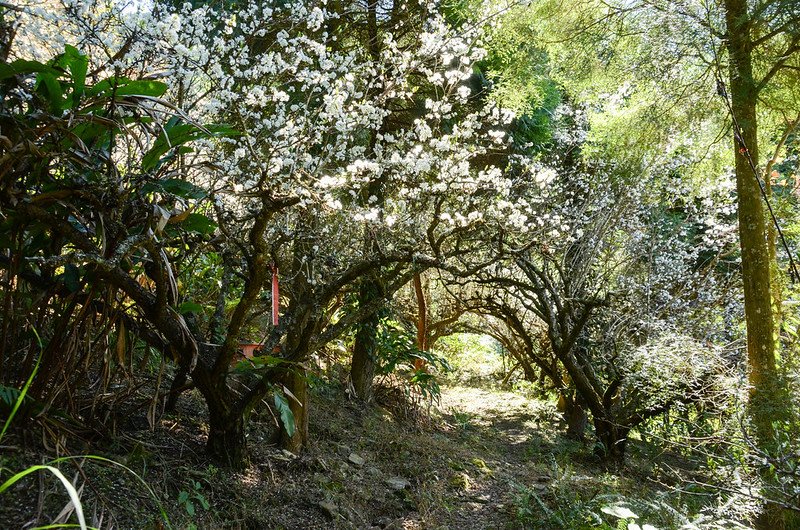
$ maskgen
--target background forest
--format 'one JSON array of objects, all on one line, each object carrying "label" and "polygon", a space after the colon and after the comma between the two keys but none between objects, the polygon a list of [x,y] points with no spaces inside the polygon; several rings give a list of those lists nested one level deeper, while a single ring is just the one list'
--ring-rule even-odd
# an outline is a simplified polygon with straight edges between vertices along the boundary
[{"label": "background forest", "polygon": [[799,308],[800,4],[793,0],[441,0],[209,0],[2,0],[0,6],[0,523],[3,528],[800,528]]}]

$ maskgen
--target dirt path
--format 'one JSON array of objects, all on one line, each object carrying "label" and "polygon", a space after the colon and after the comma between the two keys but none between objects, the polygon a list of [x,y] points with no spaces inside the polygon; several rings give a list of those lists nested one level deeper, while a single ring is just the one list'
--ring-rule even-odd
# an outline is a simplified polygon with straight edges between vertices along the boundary
[{"label": "dirt path", "polygon": [[[564,443],[554,422],[556,414],[552,406],[537,400],[529,400],[515,393],[460,386],[444,386],[440,405],[432,410],[429,424],[421,429],[398,422],[378,407],[359,413],[354,409],[342,410],[341,401],[319,401],[317,417],[327,419],[317,425],[318,432],[312,434],[318,442],[312,452],[316,460],[324,463],[324,470],[317,469],[316,479],[302,472],[279,484],[284,489],[279,504],[305,505],[304,513],[291,518],[276,517],[271,527],[413,530],[432,529],[472,530],[521,528],[515,501],[521,487],[545,489],[549,483],[554,449]],[[320,506],[328,517],[311,522],[310,516],[321,515]]]},{"label": "dirt path", "polygon": [[548,472],[550,455],[556,442],[557,432],[554,428],[555,409],[542,402],[527,399],[516,393],[467,387],[448,387],[443,390],[440,408],[448,429],[456,465],[451,465],[455,473],[449,480],[448,498],[453,501],[450,510],[434,510],[424,521],[426,527],[462,529],[519,528],[514,501],[521,485],[544,488],[550,479]]}]

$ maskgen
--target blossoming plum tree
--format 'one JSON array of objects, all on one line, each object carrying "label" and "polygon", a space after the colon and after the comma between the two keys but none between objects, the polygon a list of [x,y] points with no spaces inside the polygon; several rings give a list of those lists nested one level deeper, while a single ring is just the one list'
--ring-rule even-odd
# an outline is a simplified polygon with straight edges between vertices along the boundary
[{"label": "blossoming plum tree", "polygon": [[[456,35],[432,3],[421,6],[421,24],[399,21],[394,32],[384,34],[379,62],[347,32],[369,13],[345,18],[346,6],[303,2],[245,3],[235,9],[154,4],[136,12],[114,1],[61,2],[20,10],[11,57],[47,59],[72,42],[88,55],[88,79],[111,78],[110,87],[121,87],[123,78],[159,80],[166,90],[162,96],[139,94],[140,104],[153,109],[153,137],[131,135],[147,144],[134,151],[113,143],[111,163],[128,169],[118,175],[123,180],[168,169],[169,179],[157,179],[157,187],[130,207],[155,212],[158,226],[181,222],[188,215],[215,233],[190,249],[223,257],[217,266],[232,272],[231,293],[234,299],[221,344],[208,344],[177,310],[184,298],[176,278],[192,276],[179,261],[188,243],[139,233],[124,252],[142,257],[140,265],[127,271],[121,264],[102,262],[111,268],[109,297],[126,296],[132,303],[125,311],[143,318],[155,331],[140,336],[170,352],[206,400],[210,416],[209,451],[230,466],[245,462],[245,416],[269,391],[285,392],[295,420],[284,424],[284,445],[298,451],[304,443],[308,409],[304,396],[303,362],[315,351],[374,310],[417,271],[430,267],[478,269],[491,257],[477,251],[497,226],[523,227],[531,210],[517,190],[526,178],[523,172],[505,172],[491,163],[508,147],[504,130],[512,117],[486,100],[469,106],[471,66],[481,56],[480,25]],[[271,262],[281,270],[284,310],[280,325],[267,331],[266,351],[278,346],[281,353],[261,357],[256,381],[243,395],[232,391],[230,367],[244,333],[252,330]],[[337,312],[337,300],[363,278],[378,273],[383,289],[381,296],[352,313]],[[413,101],[421,83],[429,87],[430,96],[410,114],[414,118],[385,129],[386,117],[401,115],[400,106]],[[88,233],[85,242],[100,254],[105,242],[98,233]],[[225,122],[238,133],[205,134],[219,129],[197,124]],[[113,108],[117,119],[137,119],[121,104]],[[378,178],[384,190],[380,199],[368,191]],[[28,200],[34,201],[40,190],[30,189]],[[353,245],[366,235],[371,245]],[[172,109],[159,119],[157,107]],[[153,283],[141,283],[143,274]]]},{"label": "blossoming plum tree", "polygon": [[[483,317],[492,334],[519,357],[528,378],[536,378],[536,372],[561,394],[569,434],[582,437],[587,413],[591,415],[602,456],[612,461],[623,459],[629,431],[680,402],[692,402],[713,391],[717,376],[724,371],[724,361],[712,350],[697,345],[711,337],[729,341],[737,335],[727,326],[726,318],[740,313],[741,300],[729,295],[736,278],[724,257],[735,243],[732,219],[732,180],[723,180],[717,188],[707,188],[697,197],[668,177],[657,182],[632,177],[625,168],[604,167],[587,156],[570,157],[569,163],[562,161],[558,171],[543,168],[534,180],[541,184],[538,194],[533,186],[527,191],[528,204],[537,204],[539,230],[505,230],[495,253],[504,258],[464,280],[461,290],[451,290],[468,310]],[[686,365],[679,380],[655,375],[652,366],[670,362],[664,344],[672,344],[684,355],[697,357],[697,371]],[[567,147],[580,147],[583,135],[556,131],[560,144],[554,151],[568,151]],[[667,159],[649,171],[668,174],[676,169],[674,160]]]}]

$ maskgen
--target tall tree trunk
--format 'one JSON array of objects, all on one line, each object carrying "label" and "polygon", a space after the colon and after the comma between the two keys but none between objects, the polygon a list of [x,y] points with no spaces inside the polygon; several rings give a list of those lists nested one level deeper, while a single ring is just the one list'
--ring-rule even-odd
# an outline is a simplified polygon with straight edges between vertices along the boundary
[{"label": "tall tree trunk", "polygon": [[[769,250],[770,277],[771,287],[771,298],[773,314],[774,338],[774,342],[777,356],[780,351],[780,333],[782,325],[783,315],[782,307],[783,297],[783,282],[778,265],[777,256],[777,230],[774,223],[767,221],[767,246]],[[772,198],[772,193],[770,179],[770,175],[765,172],[765,183],[768,200]]]},{"label": "tall tree trunk", "polygon": [[[599,444],[597,454],[606,462],[618,464],[623,462],[630,428],[624,426],[615,413],[613,403],[605,399],[598,390],[597,376],[593,373],[588,365],[581,365],[574,354],[570,351],[560,350],[553,345],[553,350],[566,370],[575,388],[575,401],[581,403],[581,407],[591,412],[592,421]],[[573,420],[577,423],[580,417],[578,411],[572,411],[576,414]],[[609,386],[604,393],[609,394]]]},{"label": "tall tree trunk", "polygon": [[[320,323],[314,301],[308,301],[313,292],[307,275],[313,271],[306,271],[304,261],[298,257],[308,253],[309,242],[300,240],[295,240],[295,256],[293,264],[294,279],[292,286],[293,297],[285,316],[290,322],[284,347],[284,355],[296,363],[288,368],[279,381],[292,395],[287,397],[290,409],[294,417],[295,429],[291,436],[280,421],[279,444],[283,448],[297,454],[304,449],[308,441],[309,398],[306,370],[302,363],[314,352],[309,351],[308,338],[318,332]],[[317,226],[314,219],[301,218],[298,224],[298,231],[313,233]]]},{"label": "tall tree trunk", "polygon": [[[353,387],[358,398],[365,403],[369,403],[373,396],[373,382],[375,370],[375,358],[377,347],[377,331],[380,321],[380,312],[375,312],[358,324],[353,350],[350,376]],[[359,290],[359,304],[368,304],[380,296],[379,285],[374,279],[364,278]]]},{"label": "tall tree trunk", "polygon": [[[774,440],[772,423],[780,417],[778,409],[778,375],[776,369],[774,331],[770,277],[770,256],[762,197],[756,173],[758,161],[757,122],[756,108],[758,91],[752,70],[752,54],[751,23],[746,0],[724,0],[727,31],[727,44],[730,58],[729,79],[732,111],[739,136],[734,142],[738,205],[739,233],[742,257],[742,274],[743,278],[750,390],[750,415],[755,428],[758,442],[764,450],[769,450]],[[784,525],[778,508],[768,506],[756,525],[760,529],[781,529]]]},{"label": "tall tree trunk", "polygon": [[209,342],[220,344],[225,340],[225,313],[228,295],[230,291],[233,274],[232,268],[223,261],[221,280],[214,311],[212,315],[208,326],[207,337]]},{"label": "tall tree trunk", "polygon": [[295,427],[294,433],[290,436],[286,429],[281,424],[280,435],[280,446],[285,449],[293,453],[298,454],[303,450],[308,441],[308,428],[309,410],[308,387],[306,370],[300,367],[296,367],[288,371],[284,380],[284,385],[294,397],[288,395],[288,400],[290,408],[294,417]]},{"label": "tall tree trunk", "polygon": [[[350,378],[357,397],[365,403],[371,402],[373,395],[373,384],[378,327],[382,311],[377,311],[369,316],[359,324],[355,339],[351,364]],[[380,59],[380,44],[378,38],[377,0],[368,0],[367,5],[367,45],[371,59],[377,63]],[[372,305],[382,294],[382,286],[377,276],[364,278],[360,284],[358,301],[360,306]],[[361,200],[365,205],[374,202],[374,207],[383,207],[384,201],[383,178],[374,177],[362,194]],[[368,228],[365,232],[364,244],[366,252],[374,252],[379,250],[373,234]],[[366,155],[374,156],[377,139],[377,132],[372,130]]]},{"label": "tall tree trunk", "polygon": [[247,464],[247,444],[245,435],[246,419],[241,409],[232,403],[232,395],[225,381],[220,382],[212,377],[211,366],[220,354],[221,346],[201,343],[198,346],[198,361],[191,374],[192,380],[197,388],[202,394],[208,408],[209,418],[209,434],[206,446],[206,450],[210,456],[224,466],[236,469],[243,469]]}]

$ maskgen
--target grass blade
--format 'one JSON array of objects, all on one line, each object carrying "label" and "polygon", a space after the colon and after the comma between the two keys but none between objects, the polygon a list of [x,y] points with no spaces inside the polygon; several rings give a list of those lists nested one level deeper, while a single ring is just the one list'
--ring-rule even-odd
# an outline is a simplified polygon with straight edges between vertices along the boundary
[{"label": "grass blade", "polygon": [[52,466],[46,465],[34,465],[14,475],[6,481],[0,487],[0,493],[2,493],[11,486],[29,474],[42,470],[50,471],[54,475],[62,482],[72,502],[75,509],[75,513],[79,523],[80,530],[89,530],[86,524],[79,495],[72,483],[62,474],[60,470]]},{"label": "grass blade", "polygon": [[39,347],[39,355],[35,365],[30,375],[22,389],[0,433],[0,440],[1,442],[14,417],[22,403],[26,395],[28,390],[32,383],[39,368],[42,356],[43,346],[40,338],[35,329],[31,328],[35,334]]}]

